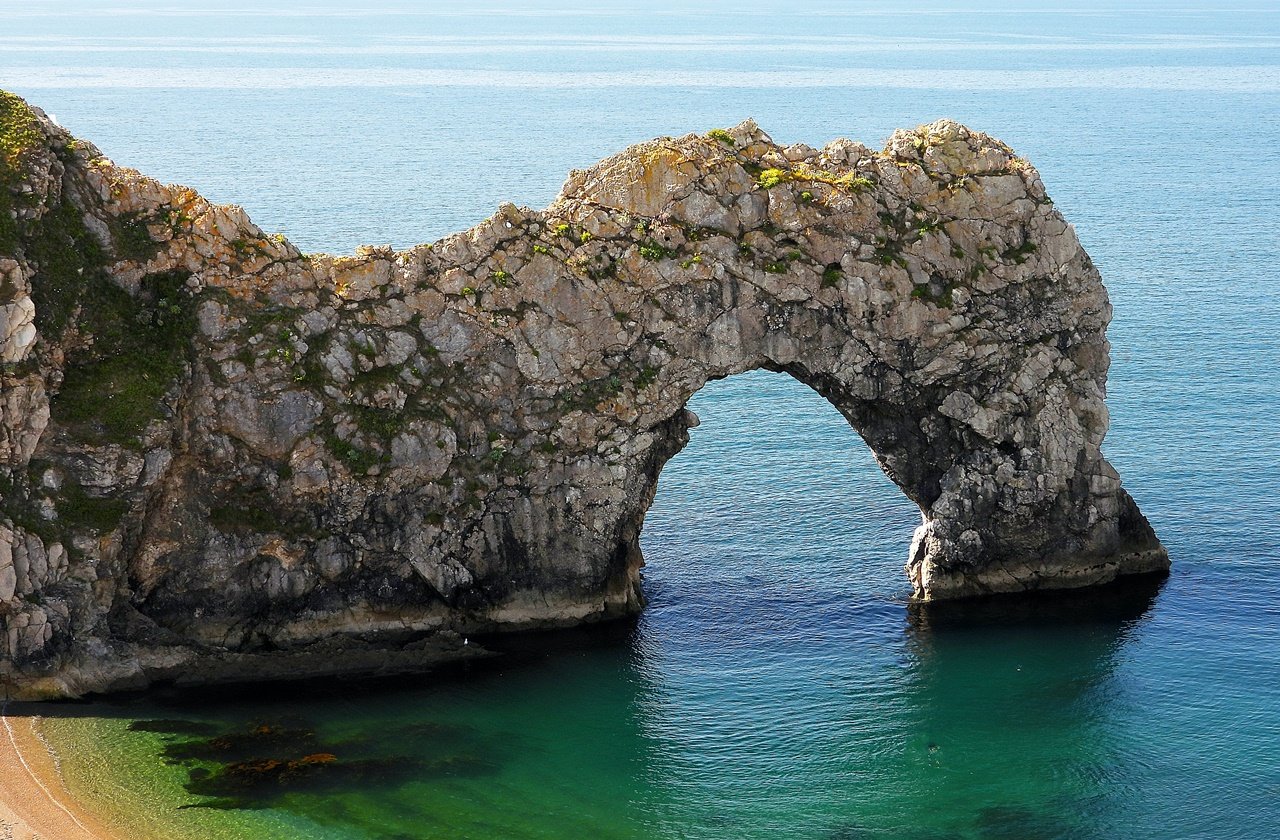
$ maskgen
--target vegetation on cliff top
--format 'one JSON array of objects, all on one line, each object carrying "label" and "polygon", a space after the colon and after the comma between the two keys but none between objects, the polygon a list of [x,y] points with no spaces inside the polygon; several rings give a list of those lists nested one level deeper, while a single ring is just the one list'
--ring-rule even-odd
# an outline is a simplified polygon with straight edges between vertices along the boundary
[{"label": "vegetation on cliff top", "polygon": [[43,139],[34,114],[22,99],[13,94],[0,90],[0,254],[11,254],[16,250],[19,234],[17,221],[14,216],[15,189],[22,179],[21,173],[22,159],[27,151]]}]

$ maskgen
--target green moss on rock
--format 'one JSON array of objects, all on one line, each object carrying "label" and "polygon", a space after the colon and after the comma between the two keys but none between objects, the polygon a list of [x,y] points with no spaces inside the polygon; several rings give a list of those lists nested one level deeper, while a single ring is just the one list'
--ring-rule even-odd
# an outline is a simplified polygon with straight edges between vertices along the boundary
[{"label": "green moss on rock", "polygon": [[135,298],[104,277],[92,277],[85,292],[80,322],[81,330],[93,337],[93,343],[68,363],[64,382],[52,405],[55,420],[77,425],[90,439],[135,446],[147,424],[161,413],[161,401],[186,364],[190,339],[195,327],[193,299],[184,286],[187,275],[179,271],[146,277]]},{"label": "green moss on rock", "polygon": [[36,307],[36,325],[42,334],[51,338],[61,336],[86,291],[111,283],[105,274],[106,258],[101,245],[84,224],[82,213],[73,203],[65,199],[45,214],[26,241],[27,255],[37,267],[32,286],[32,297]]},{"label": "green moss on rock", "polygon": [[6,519],[25,531],[36,534],[48,543],[59,539],[60,532],[56,524],[42,518],[38,513],[32,501],[28,485],[19,477],[0,471],[0,520]]},{"label": "green moss on rock", "polygon": [[60,524],[73,530],[91,530],[99,532],[109,532],[117,528],[128,507],[126,500],[114,498],[102,498],[89,496],[83,488],[68,480],[61,489],[56,504]]},{"label": "green moss on rock", "polygon": [[378,453],[363,449],[339,437],[334,432],[325,437],[326,447],[332,455],[344,464],[355,474],[363,474],[385,459]]},{"label": "green moss on rock", "polygon": [[389,409],[360,405],[351,405],[350,409],[357,426],[365,433],[376,436],[387,443],[402,431],[405,424],[405,412]]},{"label": "green moss on rock", "polygon": [[307,514],[297,509],[283,509],[271,491],[261,487],[249,489],[242,487],[218,494],[216,503],[210,507],[208,520],[215,528],[226,533],[274,533],[293,539],[318,536],[322,534]]},{"label": "green moss on rock", "polygon": [[153,240],[148,225],[156,220],[154,216],[138,212],[131,212],[110,218],[109,223],[115,254],[117,258],[134,262],[145,262],[154,257],[160,245]]}]

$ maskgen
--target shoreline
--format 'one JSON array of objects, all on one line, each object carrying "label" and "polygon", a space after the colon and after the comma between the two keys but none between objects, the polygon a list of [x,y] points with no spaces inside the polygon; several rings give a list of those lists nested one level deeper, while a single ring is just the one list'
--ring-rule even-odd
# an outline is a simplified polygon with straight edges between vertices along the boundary
[{"label": "shoreline", "polygon": [[0,840],[121,840],[122,835],[112,830],[85,809],[66,788],[55,756],[39,729],[41,716],[11,716],[0,712]]}]

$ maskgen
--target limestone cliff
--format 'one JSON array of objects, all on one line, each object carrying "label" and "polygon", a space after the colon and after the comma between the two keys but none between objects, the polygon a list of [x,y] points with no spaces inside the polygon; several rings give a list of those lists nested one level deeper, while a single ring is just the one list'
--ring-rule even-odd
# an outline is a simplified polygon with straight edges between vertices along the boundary
[{"label": "limestone cliff", "polygon": [[12,95],[0,94],[0,674],[7,696],[55,696],[147,684],[152,679],[202,680],[413,665],[448,655],[454,634],[586,622],[640,609],[638,535],[662,465],[688,441],[688,398],[710,380],[758,368],[789,372],[831,401],[869,445],[886,473],[923,511],[906,566],[918,600],[1089,584],[1167,567],[1168,557],[1099,449],[1109,422],[1104,400],[1110,306],[1099,275],[1029,164],[996,140],[947,121],[895,134],[881,153],[842,139],[820,149],[774,144],[755,124],[642,144],[569,177],[559,198],[541,212],[507,205],[474,229],[405,251],[364,247],[353,256],[303,255],[283,237],[264,234],[241,211],[118,167]]}]

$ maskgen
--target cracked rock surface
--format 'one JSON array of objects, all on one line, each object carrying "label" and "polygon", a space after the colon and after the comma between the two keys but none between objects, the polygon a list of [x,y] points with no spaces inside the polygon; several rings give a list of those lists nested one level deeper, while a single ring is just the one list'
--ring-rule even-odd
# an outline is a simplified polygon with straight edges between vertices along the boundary
[{"label": "cracked rock surface", "polygon": [[1031,166],[998,141],[947,120],[894,134],[882,152],[842,139],[822,148],[777,145],[751,121],[722,132],[648,141],[569,177],[559,197],[543,211],[506,205],[473,229],[404,251],[365,246],[351,256],[303,255],[283,237],[264,234],[243,212],[117,166],[11,94],[0,94],[0,692],[9,697],[47,697],[142,686],[159,679],[189,682],[413,669],[462,653],[465,634],[589,622],[639,611],[640,530],[663,464],[688,442],[688,399],[708,381],[759,368],[787,372],[829,399],[870,446],[883,470],[922,511],[905,569],[918,600],[1092,585],[1168,567],[1168,556],[1102,453],[1110,307],[1100,276]]}]

